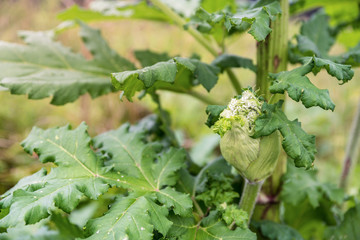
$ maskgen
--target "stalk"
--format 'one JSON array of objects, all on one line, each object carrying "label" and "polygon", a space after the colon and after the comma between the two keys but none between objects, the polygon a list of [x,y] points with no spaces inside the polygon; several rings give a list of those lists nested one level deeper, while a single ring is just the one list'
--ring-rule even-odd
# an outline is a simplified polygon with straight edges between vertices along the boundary
[{"label": "stalk", "polygon": [[173,146],[178,148],[180,147],[179,143],[176,138],[175,134],[172,130],[170,124],[169,119],[164,109],[162,108],[161,103],[159,96],[155,93],[154,93],[151,95],[153,100],[158,106],[159,115],[160,119],[162,122],[164,127],[163,128],[164,131],[169,138]]},{"label": "stalk", "polygon": [[247,212],[249,219],[249,223],[256,204],[256,201],[260,192],[263,182],[264,181],[256,182],[251,182],[246,179],[244,179],[244,185],[241,198],[239,205],[240,208],[246,212]]},{"label": "stalk", "polygon": [[[206,38],[198,31],[192,27],[189,27],[187,30],[205,49],[215,57],[220,56],[218,55],[222,54],[222,50],[219,49],[214,47],[211,42]],[[171,19],[172,19],[175,24],[182,28],[186,23],[185,19],[183,18],[175,12],[169,7],[165,4],[159,0],[150,0],[150,1],[153,5],[157,7]],[[226,71],[233,87],[239,95],[241,91],[241,86],[239,82],[239,81],[234,73],[231,69],[226,69]]]},{"label": "stalk", "polygon": [[[275,21],[271,22],[271,26],[272,31],[265,41],[257,43],[257,68],[258,70],[256,80],[256,88],[261,96],[262,96],[271,103],[275,103],[281,99],[284,99],[284,95],[280,94],[272,95],[269,90],[270,82],[268,78],[268,73],[275,73],[287,70],[288,56],[288,32],[289,10],[289,5],[288,0],[278,0],[281,6],[282,14]],[[263,192],[272,199],[275,199],[280,191],[281,187],[281,178],[286,171],[286,163],[287,159],[285,154],[280,154],[276,168],[272,176],[269,177],[264,184],[263,188]],[[279,217],[279,205],[267,205],[257,207],[255,215],[259,218],[265,218],[277,221]],[[272,216],[265,216],[270,212]]]},{"label": "stalk", "polygon": [[350,134],[347,147],[346,149],[346,153],[343,160],[343,167],[339,185],[342,188],[346,191],[348,187],[348,183],[351,177],[351,174],[352,170],[356,164],[359,156],[360,140],[360,101],[359,101],[357,109],[357,111],[353,120]]}]

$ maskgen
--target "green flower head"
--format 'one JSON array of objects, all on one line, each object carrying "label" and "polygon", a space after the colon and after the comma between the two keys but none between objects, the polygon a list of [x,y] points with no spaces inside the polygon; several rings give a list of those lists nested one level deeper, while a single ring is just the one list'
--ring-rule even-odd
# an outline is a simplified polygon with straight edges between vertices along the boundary
[{"label": "green flower head", "polygon": [[251,182],[256,182],[261,181],[271,175],[275,167],[280,151],[280,138],[277,131],[268,136],[254,139],[252,136],[255,130],[255,121],[260,115],[263,101],[257,97],[251,89],[244,89],[241,95],[232,99],[228,105],[220,114],[219,118],[212,127],[213,131],[221,136],[220,145],[220,149],[223,156],[242,176]]},{"label": "green flower head", "polygon": [[252,135],[254,130],[255,125],[255,121],[261,113],[261,109],[263,102],[256,97],[254,93],[251,89],[245,89],[242,94],[235,98],[231,99],[231,100],[226,109],[221,112],[220,117],[216,123],[212,126],[212,130],[216,133],[223,137],[228,130],[231,130],[234,124],[238,124],[246,129],[249,135]]}]

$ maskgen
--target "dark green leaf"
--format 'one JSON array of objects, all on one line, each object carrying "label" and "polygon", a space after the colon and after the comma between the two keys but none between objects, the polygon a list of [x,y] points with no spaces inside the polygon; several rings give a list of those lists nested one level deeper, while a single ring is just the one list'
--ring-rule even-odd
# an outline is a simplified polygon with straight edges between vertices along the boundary
[{"label": "dark green leaf", "polygon": [[279,130],[283,137],[282,145],[284,149],[288,156],[295,160],[296,167],[303,167],[310,168],[314,160],[316,151],[315,142],[315,136],[307,134],[301,127],[300,123],[296,120],[290,121],[281,109],[282,101],[280,101],[276,104],[272,105],[265,102],[262,107],[262,114],[258,118],[255,123],[255,132],[253,137],[257,138],[263,136],[267,136],[274,132],[274,131]]},{"label": "dark green leaf", "polygon": [[252,60],[250,59],[235,55],[229,54],[222,54],[213,61],[212,64],[218,66],[221,70],[222,71],[226,69],[227,68],[237,67],[246,68],[254,72],[256,72],[256,66],[254,65]]},{"label": "dark green leaf", "polygon": [[76,225],[72,224],[69,220],[68,217],[62,214],[57,212],[53,212],[51,216],[51,222],[55,225],[62,236],[65,240],[66,239],[83,238],[84,236],[82,229],[81,229]]},{"label": "dark green leaf", "polygon": [[358,240],[360,237],[360,230],[359,226],[360,218],[360,204],[357,204],[356,206],[348,210],[345,214],[344,219],[340,224],[339,226],[333,227],[329,227],[325,232],[325,239],[342,240],[342,239],[351,240]]},{"label": "dark green leaf", "polygon": [[255,240],[257,235],[253,233],[248,229],[237,228],[234,230],[229,230],[229,229],[222,220],[220,214],[216,211],[212,211],[206,218],[202,219],[200,224],[196,223],[193,218],[186,218],[172,217],[173,225],[168,234],[168,237],[175,237],[186,240],[190,239],[203,240],[216,240],[220,239],[225,240]]},{"label": "dark green leaf", "polygon": [[166,53],[156,53],[149,50],[136,50],[138,51],[134,51],[135,56],[138,61],[140,62],[142,67],[147,67],[155,64],[158,62],[167,61],[172,58]]},{"label": "dark green leaf", "polygon": [[314,64],[311,62],[305,65],[290,71],[287,71],[272,75],[271,76],[272,80],[272,84],[270,87],[270,92],[275,94],[276,93],[284,93],[286,90],[289,96],[289,97],[296,101],[301,101],[304,106],[308,108],[314,106],[318,106],[326,110],[329,109],[334,110],[335,105],[330,98],[328,89],[319,89],[314,85],[311,82],[308,77],[304,76],[308,73],[312,71]]},{"label": "dark green leaf", "polygon": [[[181,216],[190,216],[192,211],[192,202],[189,195],[174,190],[171,186],[175,185],[178,178],[177,171],[184,166],[186,155],[183,149],[169,148],[165,150],[160,143],[145,143],[145,131],[125,125],[116,130],[105,133],[92,140],[87,134],[85,124],[81,124],[76,130],[71,130],[67,127],[44,130],[34,128],[31,134],[23,143],[24,149],[30,153],[36,152],[43,163],[53,162],[58,166],[46,175],[46,171],[42,171],[27,179],[28,183],[22,182],[3,196],[1,207],[6,208],[10,206],[10,213],[0,220],[1,226],[7,227],[26,223],[31,224],[49,216],[58,208],[68,212],[72,211],[83,197],[96,199],[108,189],[110,185],[130,190],[134,193],[127,197],[119,197],[116,202],[104,216],[91,221],[86,228],[91,239],[108,238],[121,235],[121,239],[127,236],[131,239],[151,239],[153,228],[165,235],[171,226],[171,222],[166,218],[170,210]],[[89,144],[95,142],[94,148],[98,148],[98,155]]]},{"label": "dark green leaf", "polygon": [[318,57],[326,57],[328,52],[333,44],[334,44],[335,40],[328,23],[328,16],[321,11],[312,16],[308,21],[304,22],[302,26],[300,31],[301,35],[305,37],[313,43],[317,48],[315,53],[319,53]]},{"label": "dark green leaf", "polygon": [[[217,34],[222,38],[225,34],[222,32],[223,26],[227,29],[229,33],[238,32],[242,32],[250,28],[249,33],[258,41],[264,41],[265,39],[271,31],[270,27],[270,20],[275,20],[277,16],[282,12],[278,0],[271,3],[266,5],[248,9],[244,10],[240,10],[233,14],[226,10],[221,11],[214,13],[209,13],[203,9],[198,10],[191,20],[187,25],[190,25],[194,27],[199,31],[206,33],[210,33]],[[219,43],[222,39],[217,39]]]},{"label": "dark green leaf", "polygon": [[149,214],[147,212],[148,207],[149,209],[148,203],[145,197],[140,197],[130,196],[126,197],[118,198],[112,205],[109,211],[102,217],[89,221],[86,228],[90,237],[85,239],[92,240],[129,239],[141,239],[148,240],[152,239],[153,227],[151,223]]},{"label": "dark green leaf", "polygon": [[208,118],[205,124],[209,127],[211,127],[219,118],[222,111],[228,107],[226,106],[212,105],[208,105],[206,109],[206,113],[208,116]]},{"label": "dark green leaf", "polygon": [[296,101],[301,101],[305,107],[310,108],[308,107],[318,106],[326,110],[329,109],[334,110],[335,105],[330,99],[328,90],[319,89],[310,82],[309,78],[305,76],[307,74],[311,72],[318,73],[324,67],[330,75],[335,77],[343,83],[347,82],[353,77],[354,73],[351,69],[351,65],[344,65],[335,63],[329,60],[313,57],[311,58],[303,58],[304,65],[293,70],[270,75],[273,81],[269,91],[272,93],[281,93],[288,92],[289,97]]},{"label": "dark green leaf", "polygon": [[220,71],[217,67],[203,63],[196,59],[189,59],[177,57],[165,62],[159,62],[154,65],[133,71],[128,71],[112,74],[112,82],[116,89],[123,90],[126,97],[131,100],[135,93],[142,90],[147,90],[152,91],[156,89],[162,89],[171,90],[177,92],[183,92],[190,87],[199,83],[203,85],[209,92],[214,85],[215,85],[218,79],[218,75]]},{"label": "dark green leaf", "polygon": [[[337,63],[345,64],[349,64],[353,66],[358,66],[360,62],[358,48],[356,47],[347,52],[337,56],[330,56],[329,52],[335,41],[336,36],[342,28],[341,24],[345,27],[351,23],[343,22],[336,28],[332,28],[329,24],[329,18],[323,11],[319,11],[311,17],[308,21],[304,22],[300,30],[300,34],[296,35],[297,45],[290,43],[289,60],[294,63],[302,61],[302,57],[307,56],[313,56],[320,57],[327,61],[331,62],[330,65]],[[329,5],[323,1],[312,1],[315,6],[320,4],[329,7],[340,8],[356,3],[351,1],[345,2],[341,2],[338,7],[334,7],[339,3],[332,0],[330,5]],[[308,0],[302,0],[297,2],[302,2],[306,5],[311,4]]]},{"label": "dark green leaf", "polygon": [[328,73],[332,76],[337,78],[342,84],[352,79],[354,75],[354,71],[352,70],[350,65],[346,65],[335,63],[330,60],[313,57],[314,65],[314,67],[312,71],[316,73],[320,71],[320,69],[325,68]]},{"label": "dark green leaf", "polygon": [[249,25],[250,27],[249,33],[258,41],[264,41],[268,34],[272,31],[269,26],[270,24],[270,20],[275,20],[277,15],[281,13],[281,9],[280,5],[278,1],[275,1],[267,5],[243,11],[238,12],[232,16],[228,17],[228,27],[227,25],[228,30],[235,28],[242,28],[244,23]]},{"label": "dark green leaf", "polygon": [[[308,199],[313,208],[318,207],[321,199],[325,196],[330,200],[335,203],[339,204],[343,202],[344,196],[344,192],[341,190],[330,184],[325,183],[325,184],[319,182],[316,178],[316,171],[312,170],[307,170],[296,168],[288,163],[287,172],[284,176],[284,183],[281,194],[281,199],[285,202],[296,206],[305,200]],[[296,189],[296,191],[293,190]]]},{"label": "dark green leaf", "polygon": [[252,225],[260,231],[262,236],[266,237],[267,239],[274,240],[304,240],[300,234],[294,229],[288,225],[276,223],[268,220],[262,220],[264,221],[256,222],[252,222]]}]

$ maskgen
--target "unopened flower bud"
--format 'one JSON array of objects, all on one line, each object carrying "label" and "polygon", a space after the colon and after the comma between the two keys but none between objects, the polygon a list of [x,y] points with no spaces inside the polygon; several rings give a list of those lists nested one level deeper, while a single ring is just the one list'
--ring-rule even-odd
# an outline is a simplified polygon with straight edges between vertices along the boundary
[{"label": "unopened flower bud", "polygon": [[226,109],[221,112],[219,120],[212,126],[213,131],[217,133],[221,136],[220,147],[223,156],[243,177],[252,182],[262,181],[272,174],[277,162],[278,157],[280,153],[280,136],[278,132],[275,132],[268,136],[256,139],[250,137],[254,134],[255,122],[258,117],[261,113],[262,101],[258,99],[252,91],[247,89],[243,91],[241,95],[237,98],[232,98]]}]

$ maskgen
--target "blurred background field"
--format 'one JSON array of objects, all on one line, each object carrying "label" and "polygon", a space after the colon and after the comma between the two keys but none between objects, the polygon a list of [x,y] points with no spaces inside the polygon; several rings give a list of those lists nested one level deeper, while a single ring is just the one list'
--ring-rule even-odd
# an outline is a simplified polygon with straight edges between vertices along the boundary
[{"label": "blurred background field", "polygon": [[[118,92],[92,100],[87,94],[75,102],[61,106],[49,105],[50,99],[40,100],[29,100],[24,96],[11,95],[7,92],[0,92],[0,194],[13,185],[21,178],[38,170],[42,165],[35,159],[23,152],[20,143],[25,138],[34,125],[44,128],[64,125],[68,123],[75,127],[84,120],[89,126],[89,132],[93,136],[110,129],[116,128],[126,121],[134,123],[141,118],[151,113],[155,108],[147,98],[141,101],[134,99],[134,102],[120,101]],[[318,153],[316,157],[315,168],[319,170],[320,181],[336,183],[342,167],[342,161],[351,124],[360,96],[360,69],[355,69],[355,76],[350,82],[339,87],[336,81],[330,78],[327,74],[320,73],[314,82],[319,88],[327,88],[336,107],[334,112],[313,108],[306,111],[302,105],[291,100],[286,102],[286,109],[291,119],[299,116],[305,130],[310,133],[316,135]],[[96,27],[101,28],[103,36],[109,41],[111,46],[123,56],[134,61],[133,50],[143,50],[148,49],[158,52],[167,52],[171,55],[177,55],[187,57],[195,53],[201,56],[203,61],[211,62],[212,58],[193,38],[184,31],[176,27],[164,23],[135,20],[117,20],[119,21],[98,22],[90,25]],[[54,0],[50,1],[42,0],[0,0],[0,40],[20,43],[21,39],[17,37],[17,30],[26,30],[41,31],[50,29],[61,23],[55,16],[74,2],[86,5],[90,1]],[[161,96],[164,100],[164,108],[171,112],[173,127],[182,131],[184,147],[189,148],[203,137],[212,133],[204,124],[206,118],[205,109],[206,105],[191,97],[162,91]],[[231,39],[230,52],[255,59],[255,42],[249,34],[244,34]],[[82,44],[78,36],[78,29],[74,28],[61,34],[58,39],[65,45],[89,57],[89,54]],[[227,102],[234,94],[225,75],[221,75],[219,83],[211,92],[212,97],[223,103]],[[243,86],[254,86],[255,75],[249,70],[234,70],[241,80]],[[299,30],[298,20],[292,19],[289,38]],[[354,177],[351,186],[353,190],[359,189],[360,183],[359,178]],[[342,53],[346,47],[336,44],[331,53]],[[359,163],[353,174],[360,176]]]}]

